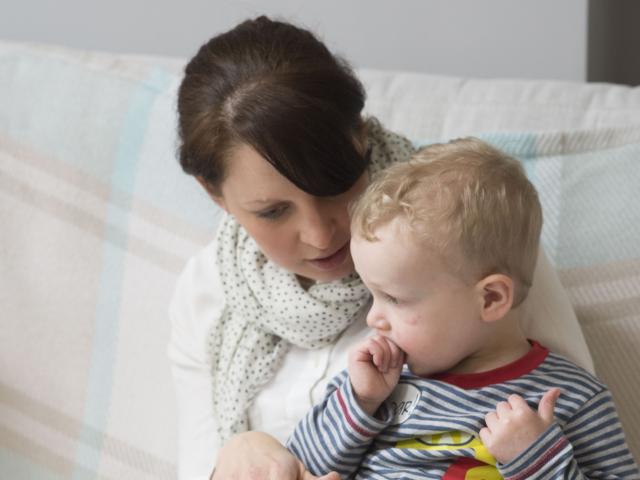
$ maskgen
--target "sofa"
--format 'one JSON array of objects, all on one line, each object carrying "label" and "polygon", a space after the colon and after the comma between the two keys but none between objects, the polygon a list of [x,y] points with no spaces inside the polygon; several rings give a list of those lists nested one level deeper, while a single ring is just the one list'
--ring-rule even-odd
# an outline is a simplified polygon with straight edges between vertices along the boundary
[{"label": "sofa", "polygon": [[[166,348],[170,332],[167,307],[177,277],[187,260],[211,240],[221,213],[192,179],[181,172],[176,157],[176,93],[185,59],[86,51],[50,45],[0,42],[0,357],[0,477],[10,479],[176,479],[176,407]],[[612,390],[632,452],[640,461],[640,412],[635,401],[640,395],[640,103],[640,87],[537,80],[461,78],[403,72],[360,69],[359,74],[368,92],[366,111],[419,144],[477,134],[520,158],[539,190],[545,214],[543,245],[572,303],[597,374]]]}]

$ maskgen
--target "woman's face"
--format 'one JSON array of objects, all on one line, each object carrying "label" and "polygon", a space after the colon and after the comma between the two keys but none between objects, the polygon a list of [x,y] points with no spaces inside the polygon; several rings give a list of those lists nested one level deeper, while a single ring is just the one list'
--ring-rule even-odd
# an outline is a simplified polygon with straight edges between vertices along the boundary
[{"label": "woman's face", "polygon": [[221,187],[221,196],[214,197],[217,203],[236,219],[255,240],[264,254],[272,261],[289,271],[306,278],[319,281],[333,281],[354,272],[350,251],[350,221],[347,207],[364,189],[369,181],[366,173],[345,193],[331,197],[316,197],[304,192],[282,175],[255,150],[251,146],[242,145],[234,150],[229,160],[227,176]]}]

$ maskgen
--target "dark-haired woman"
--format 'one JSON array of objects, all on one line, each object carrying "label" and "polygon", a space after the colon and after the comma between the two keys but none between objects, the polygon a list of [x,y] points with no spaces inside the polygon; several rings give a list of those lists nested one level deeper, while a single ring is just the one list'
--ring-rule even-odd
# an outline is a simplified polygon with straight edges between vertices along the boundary
[{"label": "dark-haired woman", "polygon": [[[362,86],[346,63],[332,55],[311,33],[290,24],[262,17],[245,22],[205,43],[186,67],[178,98],[181,165],[227,213],[219,227],[215,240],[188,264],[180,278],[171,307],[173,330],[169,349],[178,395],[179,421],[179,467],[181,479],[207,479],[215,466],[214,479],[286,479],[315,478],[281,445],[301,417],[322,396],[327,381],[346,366],[347,347],[368,333],[364,320],[370,296],[354,272],[349,249],[349,203],[365,188],[371,175],[393,162],[406,160],[414,149],[409,141],[384,129],[374,118],[362,118],[365,96]],[[543,312],[569,312],[564,296],[542,299],[533,288],[530,302]],[[545,263],[545,281],[557,281]],[[538,313],[537,327],[551,320]]]}]

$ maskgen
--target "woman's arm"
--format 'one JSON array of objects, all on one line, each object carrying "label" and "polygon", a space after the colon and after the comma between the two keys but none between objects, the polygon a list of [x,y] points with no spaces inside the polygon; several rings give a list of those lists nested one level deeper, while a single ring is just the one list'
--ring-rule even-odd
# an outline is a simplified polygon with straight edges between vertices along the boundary
[{"label": "woman's arm", "polygon": [[211,368],[207,348],[207,338],[213,322],[220,313],[224,304],[219,278],[215,269],[215,244],[212,244],[195,257],[191,259],[178,279],[169,312],[171,320],[171,335],[168,350],[176,392],[178,416],[178,479],[183,480],[207,480],[213,469],[220,445],[218,441],[217,427],[213,413]]},{"label": "woman's arm", "polygon": [[172,355],[173,364],[172,368],[176,393],[178,412],[178,452],[179,480],[203,480],[207,479],[214,466],[216,457],[220,446],[217,440],[216,427],[212,411],[211,392],[211,382],[208,378],[208,371],[201,370],[176,361],[175,355]]}]

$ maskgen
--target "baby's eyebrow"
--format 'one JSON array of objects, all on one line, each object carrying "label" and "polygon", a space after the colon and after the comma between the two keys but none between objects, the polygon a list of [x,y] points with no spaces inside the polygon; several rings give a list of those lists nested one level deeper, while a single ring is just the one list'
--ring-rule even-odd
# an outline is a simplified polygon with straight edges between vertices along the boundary
[{"label": "baby's eyebrow", "polygon": [[376,288],[376,289],[381,291],[386,290],[380,286],[380,285],[375,282],[368,281],[367,284],[369,287]]}]

